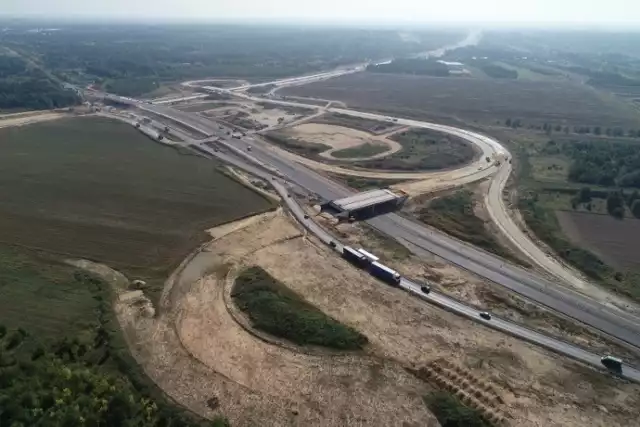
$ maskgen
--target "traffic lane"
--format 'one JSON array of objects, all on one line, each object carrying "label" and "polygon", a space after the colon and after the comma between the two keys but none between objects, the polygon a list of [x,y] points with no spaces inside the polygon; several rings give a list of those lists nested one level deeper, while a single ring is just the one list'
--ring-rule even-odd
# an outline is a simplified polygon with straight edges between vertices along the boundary
[{"label": "traffic lane", "polygon": [[[425,294],[418,283],[403,279],[400,287],[426,301],[467,317],[476,322],[491,328],[502,331],[514,336],[544,347],[557,353],[569,356],[575,359],[594,366],[604,370],[600,360],[601,356],[570,343],[559,340],[501,318],[492,315],[490,320],[483,319],[479,315],[481,311],[465,305],[456,300],[434,291]],[[623,364],[622,372],[624,377],[640,382],[640,371],[631,366]]]},{"label": "traffic lane", "polygon": [[[475,321],[497,330],[505,332],[551,350],[597,367],[601,367],[600,356],[576,346],[544,335],[537,332],[494,316],[489,320],[482,319],[479,315],[480,311],[437,292],[423,293],[419,284],[403,278],[400,287],[425,300],[459,314],[466,316]],[[287,187],[276,180],[271,179],[272,185],[281,196],[290,210],[303,226],[327,244],[333,241],[337,243],[336,239],[314,221],[305,217],[305,213],[302,207],[290,196]],[[265,179],[273,178],[273,176],[246,163],[234,157],[218,152],[211,152],[216,156]],[[623,365],[623,376],[636,381],[640,381],[640,372],[629,365]],[[341,245],[335,249],[340,253]]]},{"label": "traffic lane", "polygon": [[[600,305],[591,304],[580,295],[566,294],[555,290],[556,286],[539,278],[533,278],[523,270],[516,270],[501,260],[467,246],[412,222],[393,213],[367,221],[374,227],[395,238],[400,237],[460,266],[502,285],[524,296],[592,326],[635,346],[640,346],[640,334],[636,325],[616,313],[610,313]],[[340,188],[327,188],[326,184],[320,176],[315,176],[306,167],[290,163],[279,158],[264,150],[259,149],[260,158],[264,157],[263,161],[273,163],[296,183],[328,200],[349,195],[348,190]]]},{"label": "traffic lane", "polygon": [[640,333],[640,320],[632,314],[602,304],[571,289],[556,284],[519,267],[510,264],[486,252],[473,247],[465,243],[453,240],[447,236],[443,236],[440,232],[427,229],[422,225],[396,214],[390,214],[382,217],[400,224],[402,228],[411,230],[417,237],[421,237],[436,244],[450,253],[455,253],[463,256],[468,259],[484,265],[500,275],[508,278],[528,287],[536,287],[555,298],[559,297],[566,300],[575,301],[574,305],[582,309],[588,309],[592,312],[603,312],[617,319],[623,319],[627,326]]},{"label": "traffic lane", "polygon": [[[591,303],[580,295],[566,294],[556,290],[556,286],[539,278],[533,278],[523,271],[516,270],[502,260],[471,248],[448,237],[407,220],[395,214],[389,214],[366,221],[371,225],[384,233],[396,239],[400,237],[464,268],[501,285],[528,298],[631,344],[636,347],[640,346],[640,333],[636,324],[621,316],[616,312],[610,312],[597,303]],[[294,176],[296,182],[328,199],[334,196],[343,197],[344,195],[328,191],[321,180],[309,174],[302,168],[298,171],[293,168],[294,172],[300,174]]]},{"label": "traffic lane", "polygon": [[614,314],[605,311],[599,306],[591,307],[581,304],[582,300],[575,301],[565,296],[552,293],[548,294],[540,291],[537,285],[527,285],[521,280],[511,278],[502,271],[493,269],[457,253],[449,250],[436,238],[428,241],[401,227],[396,226],[393,222],[385,221],[381,216],[369,221],[373,227],[386,234],[403,239],[420,248],[437,255],[478,275],[501,285],[532,300],[602,331],[634,346],[638,347],[640,340],[636,324],[629,324]]},{"label": "traffic lane", "polygon": [[[338,197],[348,194],[345,189],[333,186],[329,188],[325,179],[312,173],[305,167],[279,158],[264,150],[258,149],[261,157],[265,157],[264,161],[277,164],[277,169],[282,169],[286,174],[291,175],[292,181],[314,192],[327,199]],[[434,251],[433,246],[428,244],[429,251],[482,275],[477,265],[469,265],[467,258],[475,258],[469,253],[465,253],[463,257],[454,252],[447,255]],[[512,289],[518,289],[520,293],[536,300],[532,293],[517,283],[504,283],[503,274],[496,274],[494,270],[488,278]],[[391,236],[397,235],[404,228],[410,228],[415,233],[421,234],[425,231],[423,227],[417,229],[413,223],[405,221],[394,230],[392,224],[387,224],[388,232]],[[593,326],[615,336],[619,334],[622,329],[616,329],[598,320]],[[484,254],[483,263],[490,263],[495,270],[497,260]],[[622,339],[636,345],[637,338],[624,333]],[[575,309],[570,309],[568,314],[575,318],[586,322],[584,316],[575,314]],[[539,302],[553,308],[558,306],[545,296],[544,300]],[[408,241],[415,243],[415,236],[405,236]],[[440,241],[452,240],[443,236],[437,236]],[[425,246],[425,242],[418,242],[419,245]]]}]

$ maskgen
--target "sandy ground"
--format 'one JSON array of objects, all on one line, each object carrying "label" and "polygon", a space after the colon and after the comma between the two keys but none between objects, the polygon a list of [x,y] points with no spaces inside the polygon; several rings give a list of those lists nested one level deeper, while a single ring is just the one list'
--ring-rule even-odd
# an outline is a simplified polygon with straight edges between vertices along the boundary
[{"label": "sandy ground", "polygon": [[[633,425],[640,400],[640,387],[616,381],[602,374],[428,305],[399,290],[375,281],[299,231],[288,219],[277,212],[244,223],[244,227],[212,234],[219,237],[192,256],[170,280],[157,317],[147,317],[133,304],[121,300],[117,312],[135,355],[146,371],[173,399],[199,413],[211,417],[219,410],[230,418],[233,425],[410,426],[438,425],[420,401],[420,396],[435,387],[408,374],[402,367],[420,367],[443,358],[455,363],[465,372],[491,385],[502,401],[496,409],[508,415],[511,425],[534,426],[612,426]],[[372,343],[363,355],[324,356],[299,352],[266,342],[245,330],[233,317],[224,299],[234,275],[244,265],[259,265],[328,314],[364,333]],[[213,397],[219,399],[219,409],[211,409],[206,402]]]},{"label": "sandy ground", "polygon": [[[332,154],[336,151],[359,146],[368,143],[387,146],[388,150],[382,153],[367,157],[361,158],[339,158],[345,161],[352,160],[373,159],[390,155],[403,148],[399,143],[388,138],[389,134],[384,137],[380,136],[375,136],[366,132],[341,126],[313,123],[304,123],[286,130],[285,133],[293,138],[297,138],[314,143],[320,143],[328,145],[332,147],[330,150],[320,153],[320,156],[330,159],[335,159]],[[401,129],[396,132],[398,132],[406,129]]]},{"label": "sandy ground", "polygon": [[[248,118],[266,126],[262,131],[273,129],[285,126],[291,126],[300,121],[309,119],[323,113],[319,112],[312,116],[297,114],[292,114],[277,108],[267,109],[256,103],[248,101],[244,102],[236,102],[230,101],[237,105],[228,105],[203,111],[199,114],[212,118],[219,118],[224,119],[228,111],[231,115],[239,112],[243,112],[249,114]],[[280,118],[285,118],[282,122],[277,121]],[[200,103],[205,103],[208,101],[203,101]]]},{"label": "sandy ground", "polygon": [[289,241],[296,241],[306,247],[310,244],[283,214],[275,213],[244,221],[234,228],[229,224],[221,231],[210,231],[217,239],[190,258],[163,297],[160,314],[155,318],[146,317],[128,299],[120,300],[117,311],[135,355],[150,376],[174,399],[198,413],[211,417],[217,412],[206,404],[213,397],[219,400],[221,412],[230,418],[232,425],[307,426],[369,426],[373,425],[438,426],[437,422],[422,403],[421,397],[431,387],[408,373],[396,362],[368,354],[349,354],[338,356],[311,355],[264,342],[245,330],[231,315],[226,305],[225,294],[239,266],[253,263],[273,247]]},{"label": "sandy ground", "polygon": [[[428,281],[441,291],[476,307],[485,309],[495,314],[564,340],[589,348],[601,354],[617,354],[629,361],[640,363],[640,357],[622,346],[603,338],[598,332],[541,308],[511,293],[496,285],[481,279],[467,271],[447,263],[436,257],[430,259],[418,258],[397,243],[375,235],[373,231],[357,223],[353,224],[344,223],[336,225],[330,218],[315,216],[315,220],[321,223],[343,241],[348,242],[355,247],[363,247],[381,257],[385,263],[408,277]],[[316,210],[310,207],[308,211],[311,215],[315,215]]]},{"label": "sandy ground", "polygon": [[0,115],[0,128],[6,127],[21,126],[41,122],[59,119],[65,117],[69,117],[69,113],[46,111],[48,112],[34,112],[20,113],[5,115]]}]

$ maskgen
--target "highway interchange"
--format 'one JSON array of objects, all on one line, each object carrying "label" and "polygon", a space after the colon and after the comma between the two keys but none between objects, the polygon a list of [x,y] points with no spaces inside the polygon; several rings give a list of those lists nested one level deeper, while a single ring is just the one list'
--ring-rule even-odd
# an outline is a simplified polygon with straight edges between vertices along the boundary
[{"label": "highway interchange", "polygon": [[[537,303],[606,333],[636,351],[640,349],[640,323],[634,316],[591,299],[577,292],[510,264],[500,258],[417,223],[397,213],[391,213],[368,220],[368,224],[383,234],[396,240],[418,256],[437,256],[521,295]],[[296,217],[325,243],[336,239],[311,220],[304,218],[302,209],[293,198],[286,197],[287,189],[275,177],[288,184],[326,200],[349,196],[354,191],[335,182],[291,158],[279,156],[265,142],[254,136],[246,136],[239,139],[230,139],[225,128],[196,114],[180,111],[169,106],[112,95],[102,94],[118,101],[134,105],[140,109],[168,119],[203,135],[206,141],[219,140],[223,151],[213,149],[201,140],[191,139],[188,143],[204,152],[271,182]],[[424,296],[418,283],[403,278],[401,288],[433,303],[452,311],[573,358],[600,368],[600,356],[579,347],[547,336],[511,322],[495,317],[488,321],[479,318],[478,310],[437,292]],[[380,120],[393,120],[401,124],[430,128],[455,134],[473,142],[488,145],[498,154],[509,157],[508,152],[496,141],[483,135],[453,127],[344,109],[334,109],[340,113]],[[496,173],[503,177],[511,172],[509,162],[503,162],[500,167],[486,167],[479,171],[477,167],[461,173],[459,183],[472,182]],[[359,71],[358,66],[288,80],[295,84],[313,81]],[[640,383],[640,371],[625,364],[622,375]],[[208,88],[259,101],[263,99],[236,92],[237,88],[230,89]],[[269,100],[280,104],[317,109],[318,106],[289,101]],[[284,79],[276,82],[284,87],[288,81]],[[194,98],[184,97],[172,101],[177,102]]]}]

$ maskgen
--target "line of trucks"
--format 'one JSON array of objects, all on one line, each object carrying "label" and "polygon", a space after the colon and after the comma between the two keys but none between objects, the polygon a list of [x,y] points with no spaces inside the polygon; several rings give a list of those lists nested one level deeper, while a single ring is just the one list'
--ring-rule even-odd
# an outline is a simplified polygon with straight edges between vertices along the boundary
[{"label": "line of trucks", "polygon": [[396,286],[400,284],[402,276],[394,270],[378,262],[379,258],[372,254],[361,248],[357,250],[345,245],[342,252],[342,257],[353,265],[366,270],[375,277],[391,285]]},{"label": "line of trucks", "polygon": [[[398,286],[402,280],[402,276],[396,271],[378,262],[380,258],[361,248],[357,250],[348,246],[344,246],[342,252],[342,257],[349,262],[359,268],[365,269],[371,274],[384,282],[393,286]],[[617,374],[622,374],[622,360],[616,357],[609,355],[601,357],[601,363],[610,371]],[[486,320],[492,319],[488,312],[483,312],[479,315]],[[423,287],[422,291],[428,293],[428,287]]]}]

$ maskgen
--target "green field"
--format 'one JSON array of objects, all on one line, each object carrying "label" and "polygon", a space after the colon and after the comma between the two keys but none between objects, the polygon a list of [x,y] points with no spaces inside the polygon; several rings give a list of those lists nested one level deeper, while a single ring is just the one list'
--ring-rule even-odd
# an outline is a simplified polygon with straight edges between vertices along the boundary
[{"label": "green field", "polygon": [[483,221],[474,214],[473,209],[474,202],[472,198],[472,193],[467,190],[462,190],[433,200],[419,210],[417,214],[420,221],[433,226],[461,240],[465,241],[510,260],[522,263],[518,258],[513,256],[511,252],[502,246],[485,226]]},{"label": "green field", "polygon": [[370,160],[360,161],[353,163],[357,166],[369,169],[379,169],[408,171],[419,170],[434,170],[463,165],[472,161],[476,153],[472,145],[460,138],[428,129],[411,129],[391,136],[391,138],[403,145],[401,150],[388,156]]},{"label": "green field", "polygon": [[[229,425],[221,418],[212,423],[198,420],[181,408],[173,407],[166,397],[144,373],[130,354],[111,306],[112,293],[105,282],[57,261],[50,256],[0,245],[0,425],[134,425],[142,427],[164,425],[223,427]],[[62,405],[51,405],[55,401],[62,401]]]},{"label": "green field", "polygon": [[0,243],[35,250],[61,257],[82,257],[105,263],[131,276],[149,280],[151,296],[158,291],[170,271],[191,251],[206,238],[204,230],[219,224],[271,208],[271,202],[222,174],[214,162],[155,143],[128,125],[106,119],[85,117],[0,130],[0,144],[3,154],[0,158],[0,186],[3,196],[0,202]]},{"label": "green field", "polygon": [[366,337],[351,327],[342,324],[322,312],[307,302],[300,296],[272,277],[265,271],[259,267],[252,267],[245,270],[237,277],[231,294],[238,307],[248,315],[256,328],[299,345],[314,345],[343,350],[355,350],[360,349],[369,342]]}]

